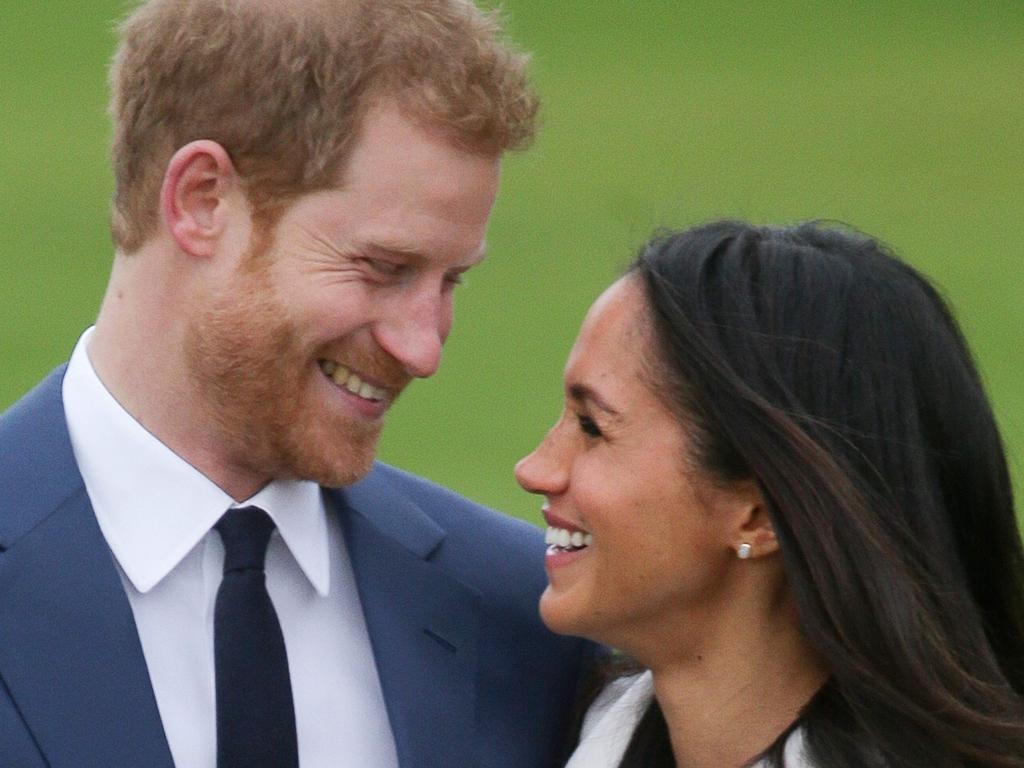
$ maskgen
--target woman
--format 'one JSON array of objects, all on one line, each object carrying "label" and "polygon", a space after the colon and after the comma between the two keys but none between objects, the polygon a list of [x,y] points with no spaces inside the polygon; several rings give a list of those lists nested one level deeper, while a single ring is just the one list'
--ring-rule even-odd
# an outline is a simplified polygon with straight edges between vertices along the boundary
[{"label": "woman", "polygon": [[516,467],[521,486],[546,498],[549,585],[541,600],[542,617],[554,631],[583,635],[625,652],[646,672],[612,681],[589,708],[570,767],[661,766],[732,768],[738,766],[895,767],[1024,766],[1024,559],[1005,458],[993,416],[962,336],[940,297],[923,278],[866,236],[810,224],[784,229],[719,222],[649,242],[629,271],[590,310],[565,368],[566,411],[537,449]]}]

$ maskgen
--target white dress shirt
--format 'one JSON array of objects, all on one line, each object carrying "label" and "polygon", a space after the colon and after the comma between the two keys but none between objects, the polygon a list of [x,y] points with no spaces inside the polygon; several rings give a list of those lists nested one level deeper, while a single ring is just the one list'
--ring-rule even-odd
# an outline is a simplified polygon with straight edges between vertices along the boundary
[{"label": "white dress shirt", "polygon": [[[635,730],[654,695],[653,675],[649,670],[640,674],[613,680],[597,697],[586,713],[578,745],[565,768],[618,768]],[[811,768],[805,754],[802,731],[797,727],[788,737],[784,749],[784,768]],[[759,761],[750,768],[765,768],[765,761]]]},{"label": "white dress shirt", "polygon": [[213,609],[222,574],[223,546],[213,526],[229,507],[253,505],[263,508],[278,526],[267,548],[266,586],[279,616],[287,650],[296,717],[301,768],[335,768],[339,765],[397,768],[395,747],[352,570],[336,516],[327,514],[321,489],[313,482],[276,481],[238,505],[215,484],[153,436],[117,403],[96,375],[87,355],[90,328],[76,346],[63,381],[63,398],[73,450],[101,530],[113,554],[134,615],[160,715],[175,764],[180,768],[216,768],[216,740]]}]

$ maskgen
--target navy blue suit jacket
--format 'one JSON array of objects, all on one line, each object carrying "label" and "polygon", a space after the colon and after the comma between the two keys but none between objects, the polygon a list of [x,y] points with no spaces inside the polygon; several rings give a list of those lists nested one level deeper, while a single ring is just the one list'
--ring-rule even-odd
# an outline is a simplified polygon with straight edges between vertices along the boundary
[{"label": "navy blue suit jacket", "polygon": [[[364,481],[343,490],[324,490],[331,511],[341,518],[402,768],[539,768],[555,764],[580,675],[592,649],[584,642],[552,636],[539,621],[536,602],[544,584],[541,533],[532,527],[483,508],[423,480],[378,463]],[[70,447],[61,395],[62,369],[58,369],[0,418],[0,767],[22,768],[173,768],[131,610],[111,553],[99,529]]]}]

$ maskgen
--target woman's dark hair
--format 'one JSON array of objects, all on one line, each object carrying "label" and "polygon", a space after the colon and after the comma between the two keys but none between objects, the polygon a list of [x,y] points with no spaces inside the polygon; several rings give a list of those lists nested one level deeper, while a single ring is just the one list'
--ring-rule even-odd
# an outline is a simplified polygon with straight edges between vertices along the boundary
[{"label": "woman's dark hair", "polygon": [[[832,678],[805,710],[800,721],[811,761],[820,768],[1024,767],[1024,556],[1003,447],[986,395],[964,339],[943,299],[920,274],[893,256],[877,241],[853,231],[810,223],[782,229],[725,221],[655,238],[644,247],[629,272],[643,285],[652,324],[652,369],[669,406],[686,422],[699,465],[720,482],[755,477],[767,502],[803,633],[830,668]],[[654,702],[621,765],[649,766],[671,754],[665,725]],[[766,756],[781,765],[779,743]]]}]

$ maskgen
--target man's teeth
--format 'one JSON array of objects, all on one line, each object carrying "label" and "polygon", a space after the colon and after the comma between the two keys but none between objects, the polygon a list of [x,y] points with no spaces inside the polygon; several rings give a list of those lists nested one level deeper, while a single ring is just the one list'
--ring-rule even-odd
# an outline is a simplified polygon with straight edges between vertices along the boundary
[{"label": "man's teeth", "polygon": [[548,527],[545,536],[545,544],[563,549],[579,549],[590,546],[593,542],[593,538],[592,534],[583,532],[578,530],[574,531],[570,531],[567,529],[552,527]]},{"label": "man's teeth", "polygon": [[332,361],[321,361],[322,371],[339,386],[364,399],[371,400],[384,400],[387,395],[387,390],[372,385],[364,381],[355,373],[350,371],[346,366],[340,365]]}]

